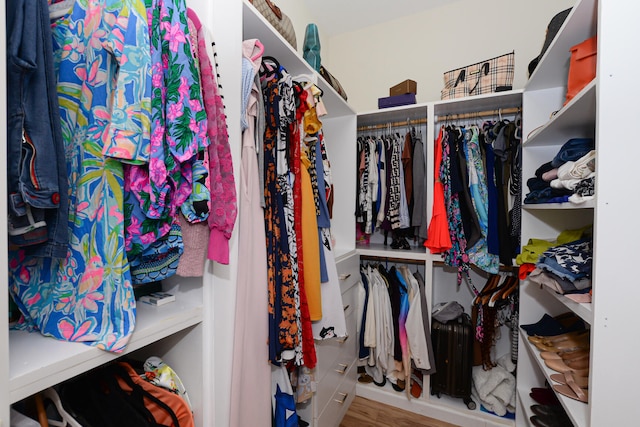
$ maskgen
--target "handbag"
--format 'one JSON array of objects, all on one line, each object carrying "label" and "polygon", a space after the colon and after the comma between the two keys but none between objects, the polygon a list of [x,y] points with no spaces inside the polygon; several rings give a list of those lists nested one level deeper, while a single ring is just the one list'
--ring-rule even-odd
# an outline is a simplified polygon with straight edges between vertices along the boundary
[{"label": "handbag", "polygon": [[539,55],[532,59],[528,66],[529,77],[532,75],[538,64],[541,58],[543,57],[551,43],[554,39],[570,12],[571,12],[572,8],[568,8],[556,14],[550,21],[547,28],[544,41],[543,46]]},{"label": "handbag", "polygon": [[511,90],[514,76],[514,51],[500,56],[452,70],[448,71],[444,73],[444,88],[441,92],[441,99],[450,99],[496,92]]},{"label": "handbag", "polygon": [[321,65],[319,73],[329,84],[346,102],[347,100],[347,96],[346,92],[343,88],[340,83],[332,74],[327,71],[325,67]]},{"label": "handbag", "polygon": [[597,55],[597,36],[594,36],[574,46],[570,49],[571,53],[567,83],[567,91],[564,104],[565,105],[587,85],[596,77]]},{"label": "handbag", "polygon": [[284,38],[296,51],[297,49],[297,44],[295,31],[292,23],[289,17],[285,14],[270,0],[249,0],[250,2]]}]

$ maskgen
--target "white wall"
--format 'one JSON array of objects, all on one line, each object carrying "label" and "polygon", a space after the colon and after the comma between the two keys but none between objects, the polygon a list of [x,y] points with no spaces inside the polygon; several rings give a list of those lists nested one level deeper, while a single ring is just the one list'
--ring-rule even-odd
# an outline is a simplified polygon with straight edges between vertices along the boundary
[{"label": "white wall", "polygon": [[[417,81],[417,102],[439,100],[445,71],[497,56],[515,50],[515,71],[514,88],[522,88],[528,79],[527,67],[530,61],[539,54],[544,40],[547,24],[556,13],[573,5],[575,0],[463,0],[446,6],[331,38],[322,44],[322,62],[341,83],[348,95],[349,104],[358,112],[377,110],[377,98],[388,96],[390,87],[406,79]],[[377,6],[372,3],[372,7],[393,7],[393,2],[382,2]]]}]

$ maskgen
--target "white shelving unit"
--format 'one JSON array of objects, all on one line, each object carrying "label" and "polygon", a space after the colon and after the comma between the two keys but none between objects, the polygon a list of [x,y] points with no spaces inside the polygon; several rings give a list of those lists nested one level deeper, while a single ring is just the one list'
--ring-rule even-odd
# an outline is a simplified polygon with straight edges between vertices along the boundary
[{"label": "white shelving unit", "polygon": [[[367,126],[376,129],[376,125],[394,124],[404,131],[402,123],[424,119],[423,142],[426,156],[427,196],[426,213],[430,223],[433,201],[434,154],[433,150],[435,138],[440,125],[448,118],[458,123],[455,115],[483,112],[494,112],[496,120],[503,110],[522,107],[522,90],[512,91],[458,99],[431,102],[377,110],[358,114],[358,128],[367,134]],[[407,399],[406,393],[399,393],[388,385],[381,387],[371,384],[357,383],[357,394],[360,396],[465,427],[510,426],[514,424],[513,420],[499,417],[480,410],[480,405],[474,410],[469,410],[461,399],[456,399],[443,395],[439,398],[429,395],[429,378],[424,378],[423,395],[417,399]],[[373,233],[369,245],[357,244],[357,253],[364,257],[376,257],[391,263],[401,263],[405,260],[423,261],[425,280],[425,291],[430,305],[445,301],[455,300],[463,302],[471,301],[473,297],[466,285],[457,288],[455,270],[443,266],[442,257],[438,254],[430,254],[421,242],[409,250],[395,249],[383,245],[381,234]],[[472,271],[472,277],[477,285],[482,285],[486,279]],[[501,355],[508,346],[506,336],[497,346]],[[468,122],[475,122],[475,118],[471,117]],[[352,226],[356,226],[352,214]],[[376,130],[369,131],[375,134]]]},{"label": "white shelving unit", "polygon": [[[640,292],[631,282],[627,266],[636,263],[632,254],[639,233],[633,225],[637,203],[625,192],[625,178],[633,175],[640,151],[630,138],[626,137],[620,123],[635,123],[640,107],[625,94],[634,79],[633,69],[639,65],[637,57],[630,63],[619,55],[640,39],[640,31],[630,18],[639,12],[639,5],[624,6],[612,0],[578,0],[565,22],[524,89],[523,100],[524,109],[523,180],[531,176],[537,167],[551,159],[568,139],[576,137],[594,137],[596,147],[596,199],[581,205],[561,204],[523,205],[522,228],[522,244],[530,238],[554,239],[561,231],[594,224],[594,254],[592,279],[593,303],[579,304],[526,280],[521,285],[520,310],[520,324],[536,323],[544,313],[554,315],[571,310],[590,326],[589,404],[557,394],[565,410],[576,427],[612,425],[635,425],[640,413],[632,388],[640,378],[636,371],[626,369],[640,345],[624,337],[634,333],[636,302]],[[533,403],[528,395],[532,387],[543,387],[553,372],[542,361],[536,348],[530,345],[523,331],[520,342],[521,351],[518,366],[518,411],[517,426],[529,426],[529,408]],[[569,48],[596,34],[598,38],[597,77],[564,106],[569,59]]]},{"label": "white shelving unit", "polygon": [[[539,166],[551,160],[568,139],[580,137],[595,138],[597,118],[597,77],[566,105],[564,103],[570,53],[570,47],[597,33],[597,0],[581,0],[576,3],[557,36],[540,62],[525,88],[523,97],[524,111],[523,122],[525,139],[523,143],[523,182],[533,175]],[[579,205],[570,203],[552,204],[523,204],[522,215],[522,245],[532,238],[554,239],[564,229],[574,229],[594,223],[596,201]],[[553,315],[572,310],[590,325],[593,321],[593,312],[590,304],[577,304],[565,297],[554,292],[541,289],[538,285],[525,280],[521,285],[520,302],[520,324],[535,323],[545,312]],[[554,371],[546,367],[537,349],[526,340],[526,333],[522,332],[520,336],[520,349],[518,368],[518,413],[524,415],[517,418],[517,426],[529,426],[530,407],[533,403],[528,395],[532,387],[543,387],[545,383],[553,384],[549,377]],[[558,394],[559,399],[575,426],[589,426],[589,405],[579,402]],[[597,161],[598,177],[602,171]]]}]

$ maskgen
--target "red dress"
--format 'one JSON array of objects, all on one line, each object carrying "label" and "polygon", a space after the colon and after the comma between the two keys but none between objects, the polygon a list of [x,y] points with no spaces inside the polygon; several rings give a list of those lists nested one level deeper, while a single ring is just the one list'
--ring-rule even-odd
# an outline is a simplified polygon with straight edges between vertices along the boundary
[{"label": "red dress", "polygon": [[434,156],[434,200],[432,210],[432,217],[428,228],[427,239],[423,245],[430,249],[430,253],[441,253],[449,250],[452,246],[449,230],[444,199],[444,191],[442,183],[439,177],[442,158],[442,140],[443,130],[442,128],[435,143]]}]

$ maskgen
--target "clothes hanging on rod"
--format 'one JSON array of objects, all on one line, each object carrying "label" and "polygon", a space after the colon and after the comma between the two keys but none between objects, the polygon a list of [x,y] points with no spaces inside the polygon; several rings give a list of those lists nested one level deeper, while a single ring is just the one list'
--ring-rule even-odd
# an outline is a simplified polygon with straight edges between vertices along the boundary
[{"label": "clothes hanging on rod", "polygon": [[408,398],[420,396],[423,376],[434,372],[435,368],[430,336],[430,325],[427,308],[427,299],[424,293],[424,281],[422,275],[417,272],[412,274],[406,265],[386,267],[381,264],[362,264],[361,269],[361,279],[358,300],[358,321],[360,382],[372,382],[381,387],[389,380],[396,391],[406,392]]},{"label": "clothes hanging on rod", "polygon": [[266,117],[263,148],[265,177],[265,195],[264,224],[266,232],[270,335],[270,348],[269,359],[273,363],[294,361],[296,366],[315,367],[315,353],[312,340],[346,336],[346,322],[342,308],[339,281],[331,244],[330,227],[330,202],[333,186],[322,126],[317,106],[322,94],[313,84],[295,82],[284,67],[275,58],[263,57],[260,75]]},{"label": "clothes hanging on rod", "polygon": [[[356,217],[358,242],[366,244],[374,234],[384,234],[384,244],[388,245],[387,234],[392,233],[391,247],[395,249],[408,249],[417,245],[416,240],[423,241],[426,236],[426,165],[424,147],[421,136],[422,130],[416,131],[415,121],[408,120],[394,130],[392,124],[384,126],[362,127],[357,140],[358,154],[358,176],[356,204]],[[373,127],[379,131],[372,131]]]},{"label": "clothes hanging on rod", "polygon": [[[149,0],[147,4],[155,13],[141,13],[146,6],[137,0],[128,0],[125,10],[96,9],[77,1],[51,26],[63,140],[66,148],[65,178],[70,198],[63,231],[71,237],[60,263],[25,250],[10,251],[10,290],[26,320],[20,326],[63,340],[83,342],[113,352],[123,351],[136,324],[134,286],[176,274],[179,261],[185,259],[184,246],[205,236],[205,247],[196,248],[194,263],[203,274],[204,262],[201,258],[211,237],[216,245],[209,257],[224,263],[236,213],[235,187],[222,99],[215,91],[216,83],[204,39],[200,42],[198,24],[188,17],[184,1]],[[160,24],[160,17],[175,24],[173,29],[191,37],[176,39],[170,47],[165,34],[169,28]],[[104,38],[114,34],[124,35],[115,50],[104,49],[113,43]],[[209,210],[222,207],[225,212],[207,224]],[[204,230],[194,234],[187,232],[191,223],[203,223]],[[210,201],[211,182],[223,186],[224,200],[219,187],[215,188],[216,200]],[[214,147],[218,157],[206,158]],[[78,26],[89,30],[80,34],[74,31]],[[77,49],[68,52],[69,39]],[[87,33],[92,40],[82,38]]]},{"label": "clothes hanging on rod", "polygon": [[[519,162],[520,144],[516,137],[519,121],[504,119],[497,121],[487,119],[480,125],[478,119],[484,115],[502,117],[503,110],[464,114],[456,125],[450,118],[440,127],[436,140],[436,163],[439,167],[435,181],[435,192],[441,187],[444,203],[435,198],[431,225],[437,235],[425,243],[432,253],[445,252],[445,264],[458,268],[458,283],[461,283],[463,273],[468,276],[469,265],[474,264],[489,273],[498,273],[501,264],[511,266],[518,250],[519,230],[514,226],[519,223],[520,213],[517,201],[507,208],[506,200],[519,194],[520,169]],[[446,225],[438,211],[444,208],[447,218]],[[507,110],[519,114],[520,108]]]}]

